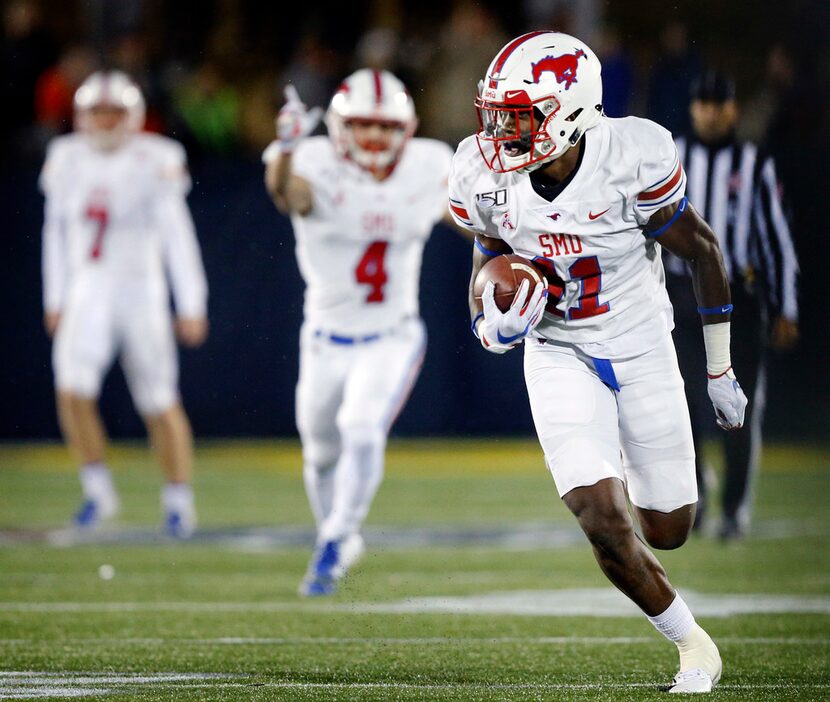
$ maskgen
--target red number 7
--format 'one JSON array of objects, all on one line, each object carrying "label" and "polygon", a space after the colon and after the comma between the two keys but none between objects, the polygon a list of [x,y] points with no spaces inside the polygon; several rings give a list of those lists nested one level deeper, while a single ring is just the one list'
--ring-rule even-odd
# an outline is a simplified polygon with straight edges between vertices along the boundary
[{"label": "red number 7", "polygon": [[85,213],[86,218],[98,224],[97,227],[90,252],[90,257],[94,260],[99,259],[101,255],[103,239],[108,225],[108,212],[105,207],[98,205],[89,205]]}]

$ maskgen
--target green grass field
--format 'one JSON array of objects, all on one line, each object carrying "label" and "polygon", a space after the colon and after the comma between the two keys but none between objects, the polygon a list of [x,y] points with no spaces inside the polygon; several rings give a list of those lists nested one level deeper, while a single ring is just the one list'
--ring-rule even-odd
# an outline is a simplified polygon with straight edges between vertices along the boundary
[{"label": "green grass field", "polygon": [[[570,516],[560,502],[533,440],[457,441],[392,442],[386,476],[366,527],[368,554],[333,598],[305,602],[295,594],[310,553],[311,521],[302,487],[298,446],[292,442],[201,443],[197,451],[197,498],[202,529],[190,543],[171,543],[157,536],[159,475],[142,445],[117,445],[110,458],[124,507],[117,525],[82,544],[65,540],[60,530],[80,499],[76,476],[64,450],[58,445],[0,445],[0,699],[195,700],[659,700],[677,667],[676,651],[606,583]],[[720,646],[726,667],[713,700],[830,700],[830,449],[771,445],[764,453],[753,536],[727,544],[697,536],[680,550],[660,555],[672,579]],[[103,563],[115,568],[112,580],[98,577]]]}]

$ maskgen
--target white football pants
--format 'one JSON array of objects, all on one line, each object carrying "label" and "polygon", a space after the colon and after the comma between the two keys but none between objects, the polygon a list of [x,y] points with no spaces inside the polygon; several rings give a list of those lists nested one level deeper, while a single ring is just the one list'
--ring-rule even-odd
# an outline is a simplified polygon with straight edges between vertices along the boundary
[{"label": "white football pants", "polygon": [[382,479],[386,440],[391,426],[407,399],[421,368],[426,345],[425,327],[420,319],[410,319],[402,323],[395,331],[369,342],[337,343],[305,323],[301,333],[300,375],[296,393],[297,424],[303,446],[304,478],[310,505],[318,527],[319,541],[335,540],[359,531]]},{"label": "white football pants", "polygon": [[81,280],[74,285],[64,308],[54,342],[52,357],[56,388],[86,397],[97,398],[102,382],[116,355],[120,355],[121,364],[136,408],[142,415],[151,416],[162,413],[178,401],[178,360],[170,307],[167,297],[147,290],[140,284],[133,286],[126,282],[101,289],[94,280]]},{"label": "white football pants", "polygon": [[625,482],[630,501],[639,508],[668,512],[697,501],[693,443],[688,409],[671,335],[667,334],[657,347],[637,357],[600,364],[608,380],[609,372],[620,388],[617,392],[601,379],[596,362],[571,346],[527,340],[525,344],[525,377],[537,433],[560,497],[576,487],[592,485],[605,478],[613,477]]}]

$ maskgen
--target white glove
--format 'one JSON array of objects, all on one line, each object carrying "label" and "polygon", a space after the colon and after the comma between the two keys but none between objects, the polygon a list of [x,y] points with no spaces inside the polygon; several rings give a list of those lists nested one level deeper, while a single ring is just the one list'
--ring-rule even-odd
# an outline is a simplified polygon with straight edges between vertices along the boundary
[{"label": "white glove", "polygon": [[496,305],[494,297],[495,284],[492,280],[487,282],[482,294],[483,312],[484,317],[478,328],[478,336],[485,349],[494,353],[502,354],[519,344],[536,326],[542,318],[547,298],[547,289],[543,283],[537,283],[532,293],[528,298],[529,282],[526,278],[521,284],[507,312],[502,313]]},{"label": "white glove", "polygon": [[316,107],[309,110],[301,100],[295,87],[289,83],[284,90],[286,102],[279,112],[275,120],[277,137],[283,153],[288,153],[292,151],[300,140],[313,132],[320,120],[323,112],[322,108]]},{"label": "white glove", "polygon": [[739,429],[743,424],[748,401],[731,368],[722,374],[715,377],[709,377],[707,390],[714,407],[717,417],[717,425],[726,430]]}]

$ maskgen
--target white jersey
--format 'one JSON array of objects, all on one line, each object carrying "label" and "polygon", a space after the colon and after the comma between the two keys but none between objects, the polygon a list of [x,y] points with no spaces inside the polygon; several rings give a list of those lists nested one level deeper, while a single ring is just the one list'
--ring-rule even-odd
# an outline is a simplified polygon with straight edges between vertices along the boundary
[{"label": "white jersey", "polygon": [[473,136],[461,142],[455,155],[450,178],[450,207],[456,221],[472,231],[503,240],[517,253],[555,271],[560,283],[550,285],[548,308],[534,335],[577,346],[591,357],[614,359],[637,355],[654,348],[673,325],[671,306],[665,288],[659,243],[642,232],[653,212],[684,197],[685,177],[670,133],[652,121],[631,117],[620,119],[604,118],[583,136],[583,153],[574,174],[550,203],[535,191],[527,174],[492,172],[486,165]]},{"label": "white jersey", "polygon": [[[338,156],[328,138],[321,136],[304,140],[294,152],[293,173],[310,183],[313,194],[313,207],[306,216],[292,215],[299,268],[306,284],[304,311],[306,322],[329,333],[349,335],[371,334],[393,329],[402,319],[418,314],[418,291],[423,248],[434,226],[446,212],[446,187],[452,152],[446,144],[435,140],[416,138],[409,140],[393,173],[383,181],[377,181],[367,171]],[[271,145],[263,155],[264,162],[279,157],[277,145]]]},{"label": "white jersey", "polygon": [[83,134],[72,134],[55,138],[50,144],[39,182],[46,197],[43,264],[44,284],[44,306],[49,311],[59,311],[73,298],[90,298],[76,291],[96,289],[102,296],[118,287],[128,286],[132,290],[166,302],[168,291],[165,272],[169,272],[178,314],[187,317],[205,316],[207,288],[197,240],[185,197],[190,187],[184,150],[178,142],[153,134],[141,133],[131,136],[120,148],[110,151],[95,150]]}]

